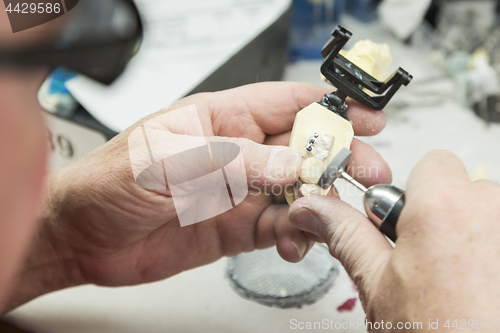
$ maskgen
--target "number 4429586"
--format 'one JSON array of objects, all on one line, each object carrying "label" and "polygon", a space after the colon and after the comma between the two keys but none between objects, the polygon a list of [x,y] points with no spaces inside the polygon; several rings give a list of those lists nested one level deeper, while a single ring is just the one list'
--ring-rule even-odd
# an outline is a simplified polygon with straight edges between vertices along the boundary
[{"label": "number 4429586", "polygon": [[445,323],[443,327],[450,329],[474,329],[478,330],[483,329],[499,329],[498,320],[480,319],[475,319],[477,320],[471,319],[467,320],[463,319],[456,319],[452,322],[449,318]]},{"label": "number 4429586", "polygon": [[17,3],[13,9],[10,2],[6,9],[9,14],[13,12],[21,14],[27,14],[31,13],[32,14],[36,13],[41,14],[45,13],[50,14],[55,13],[57,14],[61,12],[61,4],[59,3],[21,3]]}]

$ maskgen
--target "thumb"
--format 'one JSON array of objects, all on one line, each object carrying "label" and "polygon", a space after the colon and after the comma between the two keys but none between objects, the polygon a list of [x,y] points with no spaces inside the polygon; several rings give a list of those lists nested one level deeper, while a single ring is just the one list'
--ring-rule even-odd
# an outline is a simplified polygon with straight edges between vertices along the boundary
[{"label": "thumb", "polygon": [[346,203],[335,197],[329,196],[308,196],[295,201],[291,206],[289,212],[290,221],[295,227],[318,236],[328,245],[331,254],[341,262],[362,293],[366,294],[370,289],[377,279],[377,274],[386,263],[392,252],[392,247],[376,227],[361,213]]},{"label": "thumb", "polygon": [[[211,157],[215,167],[227,165],[230,159],[235,155],[234,150],[232,154],[228,154],[231,150],[228,146],[238,147],[241,151],[248,184],[250,190],[263,190],[268,193],[272,191],[282,193],[287,185],[292,185],[298,180],[302,160],[298,152],[294,149],[284,146],[271,146],[259,144],[247,139],[239,138],[211,137],[207,139],[212,151]],[[216,146],[219,153],[215,154],[214,149]]]},{"label": "thumb", "polygon": [[444,150],[433,150],[425,155],[413,169],[408,180],[407,187],[407,192],[409,197],[419,196],[426,197],[437,185],[444,184],[449,184],[455,182],[470,182],[466,169],[464,165],[458,157],[452,153]]},{"label": "thumb", "polygon": [[[259,144],[247,139],[222,137],[199,137],[175,134],[167,131],[138,127],[129,136],[129,146],[130,160],[135,181],[141,187],[152,190],[163,190],[171,185],[186,183],[198,179],[195,188],[208,188],[214,185],[214,179],[205,176],[222,169],[232,168],[232,173],[238,175],[238,186],[248,184],[249,189],[271,191],[271,187],[278,185],[280,190],[296,182],[300,173],[301,159],[299,153],[294,149],[283,146],[270,146]],[[194,191],[189,185],[185,190],[190,194]],[[244,170],[242,184],[240,184],[241,170]],[[144,131],[148,139],[144,140]]]}]

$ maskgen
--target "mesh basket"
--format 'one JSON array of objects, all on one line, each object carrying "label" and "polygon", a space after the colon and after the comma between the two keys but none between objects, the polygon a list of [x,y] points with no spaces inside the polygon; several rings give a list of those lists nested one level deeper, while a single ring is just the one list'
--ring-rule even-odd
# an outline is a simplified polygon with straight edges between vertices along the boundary
[{"label": "mesh basket", "polygon": [[274,248],[246,253],[228,259],[227,275],[231,285],[238,295],[264,305],[285,308],[298,307],[314,303],[327,293],[332,286],[339,271],[337,261],[330,254],[327,247],[322,244],[316,244],[300,263],[289,263],[282,259]]}]

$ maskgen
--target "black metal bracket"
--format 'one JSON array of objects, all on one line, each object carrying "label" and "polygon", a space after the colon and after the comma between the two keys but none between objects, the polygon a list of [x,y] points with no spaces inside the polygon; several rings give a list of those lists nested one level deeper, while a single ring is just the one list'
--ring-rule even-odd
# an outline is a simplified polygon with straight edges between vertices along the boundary
[{"label": "black metal bracket", "polygon": [[[321,67],[321,71],[328,81],[332,84],[343,94],[340,95],[346,95],[368,107],[375,110],[382,110],[402,85],[407,86],[411,81],[413,77],[407,72],[404,69],[400,68],[384,82],[375,79],[360,68],[341,55],[339,53],[353,34],[342,26],[338,26],[332,33],[332,37],[325,45],[321,53],[325,59]],[[371,96],[362,90],[366,89],[376,95]]]}]

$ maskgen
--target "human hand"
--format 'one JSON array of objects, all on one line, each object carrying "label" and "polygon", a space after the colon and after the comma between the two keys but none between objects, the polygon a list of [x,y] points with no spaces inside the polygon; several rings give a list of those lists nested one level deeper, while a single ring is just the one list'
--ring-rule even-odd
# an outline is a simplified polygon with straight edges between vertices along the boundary
[{"label": "human hand", "polygon": [[[287,146],[296,112],[318,100],[330,90],[307,84],[291,83],[261,83],[215,93],[198,94],[181,100],[170,107],[142,120],[75,164],[50,175],[45,195],[46,199],[43,210],[43,228],[33,250],[25,270],[26,272],[43,258],[54,266],[51,275],[44,280],[52,286],[44,289],[59,289],[65,286],[88,283],[110,286],[131,285],[159,280],[191,268],[210,263],[220,258],[276,245],[282,257],[290,261],[299,261],[314,243],[305,233],[293,227],[288,220],[288,205],[275,204],[269,190],[274,184],[283,187],[297,182],[301,160],[296,151],[290,148],[269,146],[274,145]],[[133,177],[128,148],[128,136],[134,128],[162,114],[163,130],[178,134],[186,134],[186,130],[168,122],[168,112],[192,104],[196,105],[207,140],[234,142],[240,146],[245,164],[248,181],[253,185],[247,198],[236,207],[216,217],[190,226],[180,227],[169,191],[151,191],[137,186]],[[349,170],[354,173],[361,168],[379,167],[379,174],[358,179],[368,186],[375,183],[391,182],[391,174],[386,164],[372,148],[355,139],[352,145],[353,156]],[[348,115],[352,121],[357,135],[375,135],[385,126],[385,116],[351,101]],[[284,155],[278,166],[284,168],[292,166],[293,172],[273,177],[267,166],[276,148]],[[24,300],[41,291],[27,291]],[[22,277],[19,286],[27,284]]]},{"label": "human hand", "polygon": [[471,182],[462,163],[451,153],[444,151],[433,151],[425,156],[413,170],[408,181],[405,197],[406,202],[399,219],[396,230],[398,238],[394,249],[372,223],[362,214],[336,197],[307,197],[294,202],[290,209],[290,221],[296,227],[319,238],[328,244],[332,255],[340,260],[358,287],[361,300],[369,321],[373,323],[391,322],[394,330],[398,322],[421,322],[427,330],[429,323],[438,320],[440,330],[449,330],[443,326],[448,322],[450,328],[458,318],[458,325],[470,330],[485,330],[488,322],[491,330],[494,319],[498,329],[500,301],[495,297],[500,291],[498,280],[500,269],[496,262],[500,256],[500,243],[495,235],[500,234],[500,185],[490,181]]}]

